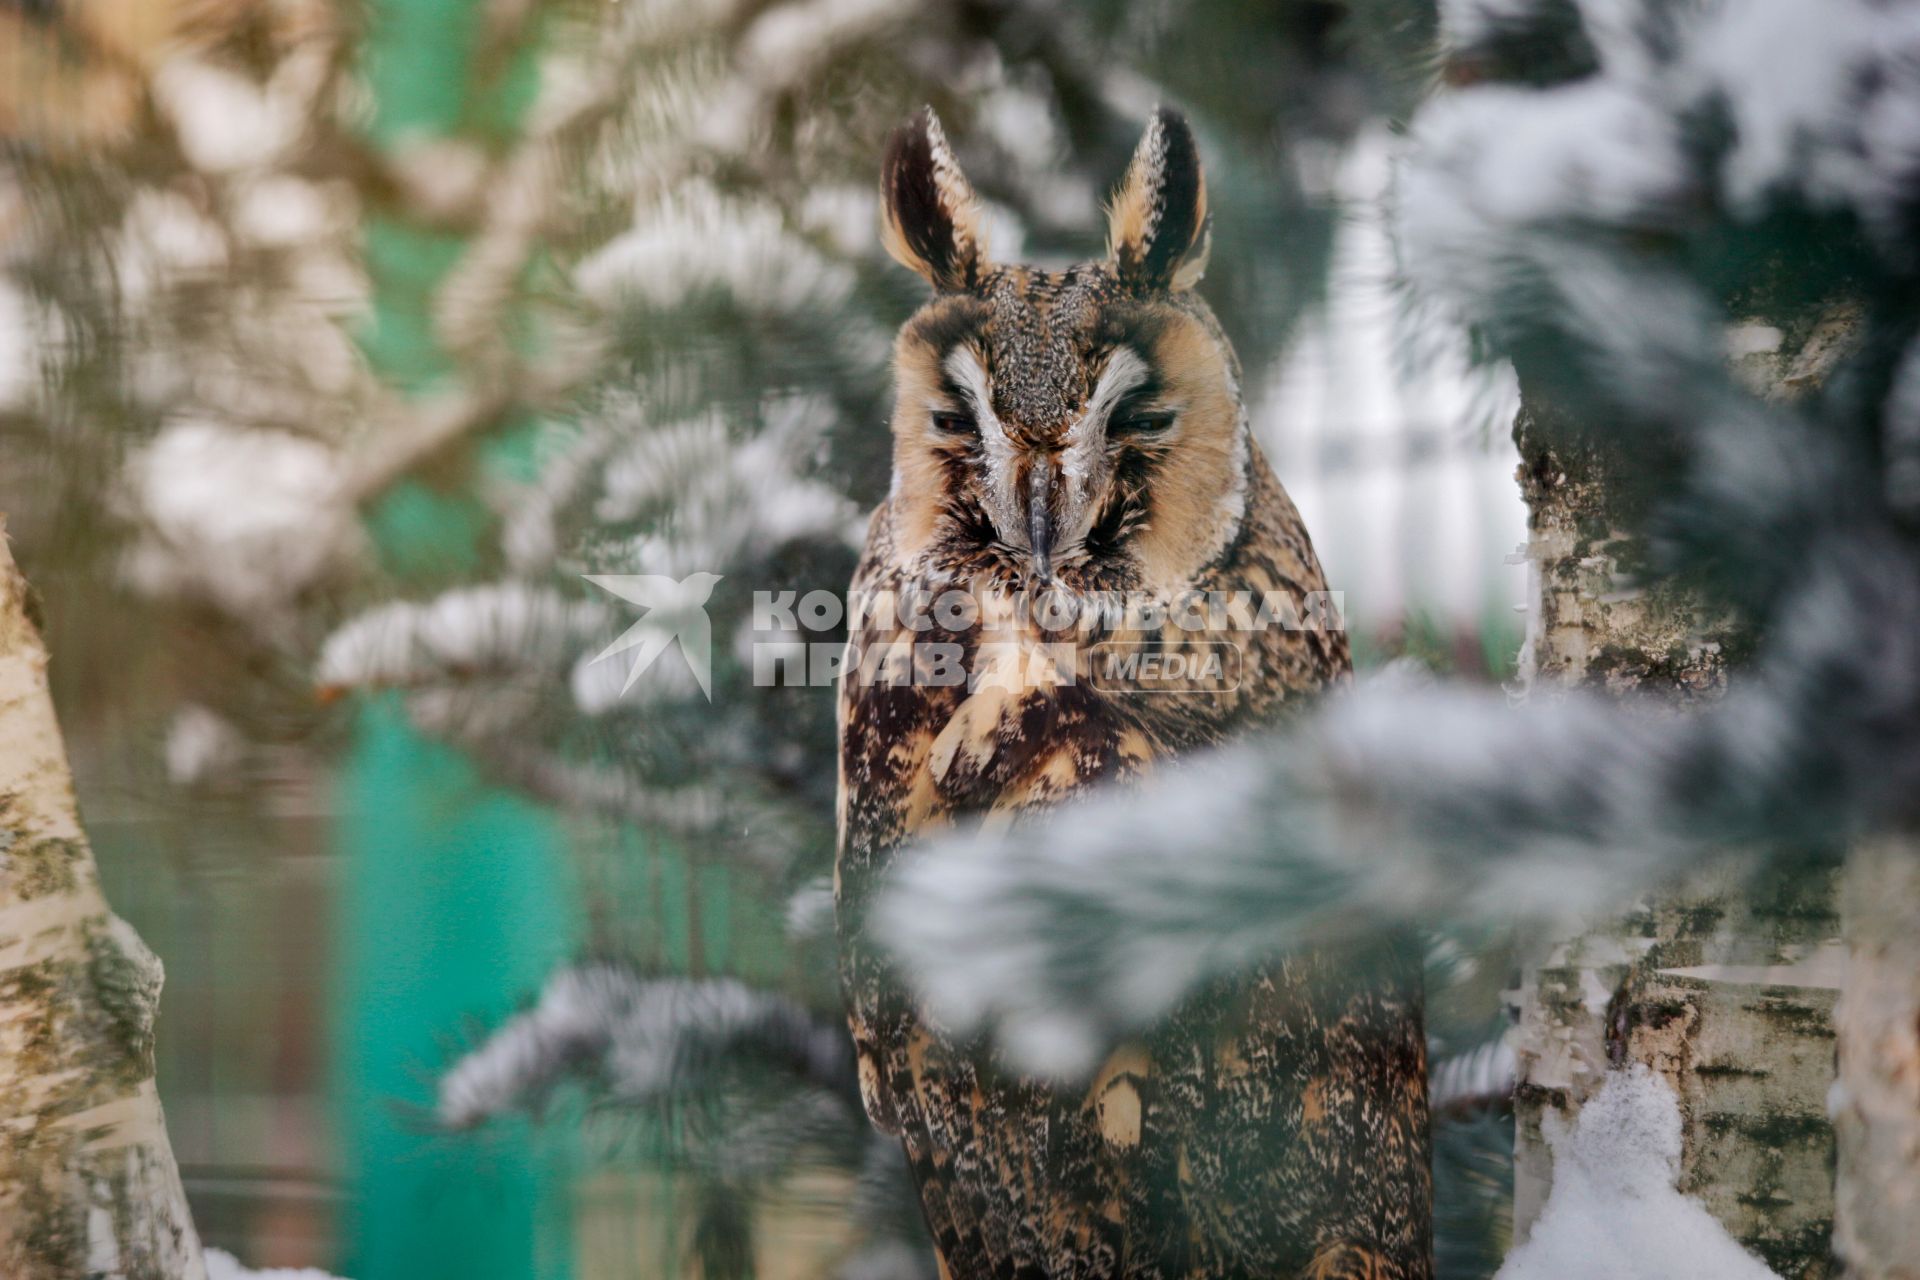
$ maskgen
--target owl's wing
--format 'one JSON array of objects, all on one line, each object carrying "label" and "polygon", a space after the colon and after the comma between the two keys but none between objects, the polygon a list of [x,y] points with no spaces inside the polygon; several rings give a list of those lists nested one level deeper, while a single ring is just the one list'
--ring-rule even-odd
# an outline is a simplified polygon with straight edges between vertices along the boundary
[{"label": "owl's wing", "polygon": [[[869,1119],[885,1133],[900,1134],[900,1121],[882,1064],[900,1049],[907,1007],[898,984],[866,938],[863,927],[871,901],[901,843],[938,819],[934,797],[926,784],[926,763],[941,725],[952,713],[956,691],[912,678],[911,634],[905,635],[885,602],[900,583],[886,571],[889,512],[884,505],[872,519],[867,548],[848,592],[852,613],[837,705],[839,727],[838,838],[833,877],[842,989],[856,1050],[861,1092]],[[890,664],[909,663],[904,673]]]},{"label": "owl's wing", "polygon": [[1147,1178],[1169,1201],[1153,1211],[1189,1224],[1191,1246],[1181,1275],[1218,1276],[1244,1273],[1377,1280],[1427,1280],[1431,1275],[1430,1205],[1431,1187],[1419,952],[1397,938],[1365,946],[1299,954],[1275,962],[1248,978],[1221,984],[1186,1005],[1154,1039],[1157,1090],[1143,1147]]}]

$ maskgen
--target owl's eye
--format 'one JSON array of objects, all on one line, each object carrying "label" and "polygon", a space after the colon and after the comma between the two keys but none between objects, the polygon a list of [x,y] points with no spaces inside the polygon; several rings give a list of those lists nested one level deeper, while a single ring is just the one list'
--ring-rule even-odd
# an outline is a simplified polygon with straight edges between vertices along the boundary
[{"label": "owl's eye", "polygon": [[964,434],[972,432],[976,427],[971,415],[960,412],[937,410],[932,413],[932,421],[936,430],[944,434]]},{"label": "owl's eye", "polygon": [[1173,422],[1175,415],[1172,411],[1133,409],[1122,408],[1109,422],[1107,434],[1111,437],[1143,437],[1156,435],[1166,430]]}]

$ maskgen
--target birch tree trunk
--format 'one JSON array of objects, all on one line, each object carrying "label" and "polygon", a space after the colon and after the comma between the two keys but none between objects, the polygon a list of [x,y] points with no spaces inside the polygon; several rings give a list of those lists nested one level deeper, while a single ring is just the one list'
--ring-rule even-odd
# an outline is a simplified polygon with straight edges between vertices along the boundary
[{"label": "birch tree trunk", "polygon": [[1832,1098],[1837,1144],[1835,1252],[1851,1280],[1920,1280],[1920,839],[1892,836],[1866,843],[1850,856],[1843,885],[1843,916],[1850,952],[1846,988],[1839,1007],[1839,1081]]},{"label": "birch tree trunk", "polygon": [[[1551,1187],[1552,1167],[1541,1120],[1551,1110],[1570,1120],[1613,1066],[1633,1059],[1659,1072],[1675,1090],[1683,1118],[1682,1191],[1699,1199],[1740,1243],[1789,1280],[1818,1280],[1829,1275],[1833,1211],[1833,1130],[1826,1109],[1834,1074],[1834,1008],[1845,965],[1833,872],[1784,869],[1754,883],[1714,870],[1552,949],[1524,974],[1517,996],[1515,1240],[1524,1240]],[[1528,553],[1537,586],[1521,670],[1531,698],[1575,688],[1633,697],[1649,716],[1679,715],[1719,696],[1748,637],[1740,619],[1714,614],[1682,583],[1662,582],[1644,590],[1623,585],[1639,547],[1618,529],[1636,499],[1631,462],[1610,457],[1602,443],[1556,448],[1547,442],[1579,437],[1540,429],[1554,409],[1524,384],[1515,435],[1522,455],[1520,481],[1531,512]],[[1764,394],[1785,398],[1821,379],[1858,326],[1851,310],[1837,309],[1786,333],[1767,325],[1746,325],[1732,334],[1741,372]]]},{"label": "birch tree trunk", "polygon": [[107,906],[78,816],[72,782],[46,679],[47,654],[28,612],[30,599],[0,526],[0,1275],[9,1280],[204,1280],[205,1270],[155,1091],[152,1025],[162,979],[160,962]]}]

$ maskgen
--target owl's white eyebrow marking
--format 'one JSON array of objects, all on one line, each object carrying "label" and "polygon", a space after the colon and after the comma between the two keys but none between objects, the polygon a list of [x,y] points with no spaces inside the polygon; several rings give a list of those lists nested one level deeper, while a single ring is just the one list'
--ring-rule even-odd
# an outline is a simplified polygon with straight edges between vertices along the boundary
[{"label": "owl's white eyebrow marking", "polygon": [[948,376],[959,385],[971,403],[976,418],[984,433],[990,423],[993,429],[1005,436],[991,407],[991,394],[986,375],[977,355],[969,346],[962,344],[948,354],[943,367]]},{"label": "owl's white eyebrow marking", "polygon": [[997,493],[1009,482],[1014,462],[1014,447],[991,406],[991,393],[985,370],[975,352],[964,343],[948,355],[943,366],[946,373],[963,390],[971,404],[989,473]]},{"label": "owl's white eyebrow marking", "polygon": [[1111,355],[1098,381],[1085,411],[1070,431],[1069,436],[1097,424],[1103,424],[1113,409],[1125,395],[1148,380],[1152,369],[1132,348],[1119,347]]},{"label": "owl's white eyebrow marking", "polygon": [[1083,477],[1091,473],[1096,454],[1103,439],[1106,420],[1125,395],[1147,381],[1152,373],[1146,361],[1130,348],[1119,347],[1110,356],[1084,412],[1072,425],[1065,437],[1067,448],[1062,463],[1068,476]]}]

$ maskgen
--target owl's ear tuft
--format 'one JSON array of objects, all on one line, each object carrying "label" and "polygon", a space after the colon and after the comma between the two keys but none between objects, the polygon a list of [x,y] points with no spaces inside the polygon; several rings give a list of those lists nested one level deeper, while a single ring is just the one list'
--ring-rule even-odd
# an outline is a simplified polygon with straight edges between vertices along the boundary
[{"label": "owl's ear tuft", "polygon": [[1210,245],[1210,220],[1203,172],[1192,131],[1182,113],[1164,106],[1156,108],[1109,209],[1108,243],[1111,262],[1122,283],[1137,292],[1180,291],[1196,285],[1204,273]]},{"label": "owl's ear tuft", "polygon": [[883,164],[881,194],[884,246],[892,257],[929,280],[938,291],[958,291],[974,286],[985,266],[985,247],[977,198],[954,156],[940,123],[930,107],[924,107],[892,134]]}]

